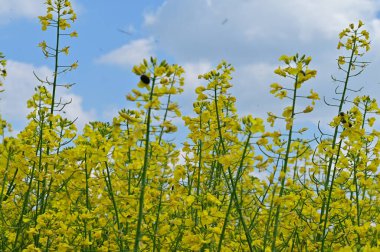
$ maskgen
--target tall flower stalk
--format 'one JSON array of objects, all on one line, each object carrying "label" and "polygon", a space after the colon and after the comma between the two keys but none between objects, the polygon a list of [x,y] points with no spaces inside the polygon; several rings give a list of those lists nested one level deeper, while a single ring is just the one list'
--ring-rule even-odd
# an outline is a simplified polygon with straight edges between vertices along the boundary
[{"label": "tall flower stalk", "polygon": [[[275,73],[285,78],[289,78],[294,81],[291,88],[286,88],[277,83],[273,83],[271,86],[271,92],[281,99],[286,98],[290,99],[292,103],[291,106],[286,107],[283,112],[281,117],[269,114],[268,122],[273,122],[275,119],[280,118],[284,120],[286,124],[287,136],[285,152],[283,156],[283,164],[281,168],[279,177],[280,183],[280,187],[274,215],[274,226],[271,250],[276,252],[277,248],[276,240],[278,235],[282,198],[285,192],[285,182],[287,178],[288,166],[292,149],[293,136],[294,132],[293,127],[296,114],[303,113],[309,113],[313,110],[313,106],[308,106],[303,110],[299,112],[296,111],[296,102],[299,97],[298,91],[304,83],[310,79],[315,77],[317,72],[308,68],[308,66],[311,61],[311,57],[301,56],[297,54],[293,56],[287,56],[285,55],[281,56],[279,60],[285,63],[287,67],[280,67],[274,71]],[[305,98],[311,99],[313,104],[315,100],[319,99],[318,95],[315,95],[311,89],[311,94]],[[291,92],[290,96],[288,96],[288,92]]]},{"label": "tall flower stalk", "polygon": [[[341,121],[340,117],[342,116],[344,104],[347,102],[347,92],[350,90],[348,84],[352,77],[356,76],[362,72],[367,64],[367,63],[359,60],[359,57],[362,57],[369,49],[369,36],[367,30],[361,30],[363,24],[360,20],[356,28],[353,23],[339,34],[340,40],[338,44],[338,49],[343,48],[350,54],[347,56],[339,56],[338,61],[339,69],[345,73],[345,78],[342,80],[333,79],[343,84],[338,106],[338,115],[330,125],[334,127],[334,131],[331,144],[331,148],[334,153],[328,160],[327,173],[324,182],[324,191],[327,192],[327,197],[323,197],[323,201],[321,209],[320,220],[321,230],[318,236],[318,240],[321,241],[321,250],[324,251],[325,247],[326,233],[328,228],[329,212],[332,192],[333,190],[336,173],[336,166],[335,166],[341,150],[341,140],[337,141],[339,134],[339,129]],[[358,69],[359,67],[359,72],[353,72]]]}]

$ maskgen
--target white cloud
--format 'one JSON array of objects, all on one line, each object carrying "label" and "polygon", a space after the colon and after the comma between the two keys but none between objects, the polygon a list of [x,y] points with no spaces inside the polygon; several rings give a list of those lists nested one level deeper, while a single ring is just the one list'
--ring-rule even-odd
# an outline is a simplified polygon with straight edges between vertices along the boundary
[{"label": "white cloud", "polygon": [[156,21],[156,15],[155,13],[147,12],[148,13],[144,13],[143,18],[144,16],[144,24],[147,25],[153,25]]},{"label": "white cloud", "polygon": [[5,91],[1,94],[0,99],[0,113],[6,118],[13,121],[20,121],[25,119],[25,117],[29,111],[26,106],[26,101],[32,96],[34,92],[34,88],[39,84],[33,74],[33,70],[39,76],[51,76],[51,70],[46,67],[35,67],[29,64],[8,60],[7,65],[7,69],[8,75],[4,82],[5,86],[4,87]]},{"label": "white cloud", "polygon": [[377,45],[380,45],[380,19],[375,19],[371,21],[369,25],[371,28],[371,32],[370,34],[372,39],[371,40],[371,51],[375,51],[378,59],[380,58],[379,51],[380,53],[380,46]]},{"label": "white cloud", "polygon": [[43,14],[45,9],[43,0],[36,0],[32,1],[28,0],[0,0],[0,21],[5,21],[9,20],[9,18],[19,17],[34,18],[38,16]]},{"label": "white cloud", "polygon": [[206,58],[213,61],[222,59],[242,63],[251,63],[252,59],[261,60],[267,57],[278,57],[282,48],[289,48],[293,50],[320,49],[329,42],[334,41],[333,49],[335,49],[335,42],[339,31],[344,28],[350,23],[361,19],[366,23],[376,18],[380,5],[380,1],[370,0],[357,1],[353,0],[332,0],[310,1],[299,0],[279,1],[275,0],[259,1],[235,0],[237,1],[223,0],[209,2],[202,0],[168,0],[154,12],[149,13],[155,21],[146,26],[155,37],[160,37],[160,46],[170,55],[174,56],[181,61],[195,61],[201,58]]},{"label": "white cloud", "polygon": [[167,3],[167,1],[163,1],[161,5],[155,10],[148,10],[144,11],[143,16],[143,20],[144,18],[143,24],[146,26],[154,25],[156,22],[160,12],[164,8]]},{"label": "white cloud", "polygon": [[132,66],[137,63],[142,61],[145,58],[149,58],[150,56],[154,56],[154,43],[155,43],[153,38],[149,38],[147,39],[142,39],[134,40],[127,44],[123,45],[123,46],[112,51],[102,56],[96,60],[99,63],[118,65],[124,67],[128,67]]},{"label": "white cloud", "polygon": [[198,79],[198,76],[207,72],[212,69],[211,63],[205,60],[201,60],[197,62],[190,62],[179,64],[185,69],[184,77],[185,79],[184,92],[174,99],[177,99],[183,113],[183,114],[187,115],[190,113],[192,113],[193,107],[192,105],[196,98],[195,88],[201,85],[206,85],[205,81]]},{"label": "white cloud", "polygon": [[251,78],[255,81],[260,82],[264,82],[273,77],[273,73],[275,68],[277,68],[277,65],[273,64],[263,63],[258,63],[254,64],[249,64],[245,65],[239,70],[237,70],[239,74],[239,75]]},{"label": "white cloud", "polygon": [[201,60],[195,63],[191,62],[185,63],[181,66],[184,68],[185,72],[184,76],[186,83],[185,87],[184,85],[185,92],[189,91],[194,92],[195,88],[200,85],[201,81],[201,80],[198,79],[198,76],[207,72],[211,70],[212,66],[210,62],[205,60]]},{"label": "white cloud", "polygon": [[97,119],[96,111],[93,109],[89,111],[84,110],[83,105],[83,99],[81,96],[71,93],[67,92],[65,89],[61,96],[63,101],[71,101],[71,102],[65,109],[65,115],[68,119],[72,120],[76,120],[75,123],[78,129],[78,130],[82,130],[85,124],[91,121],[93,121]]},{"label": "white cloud", "polygon": [[[33,71],[41,78],[52,76],[52,70],[45,66],[37,67],[30,64],[9,60],[7,62],[7,69],[8,75],[4,82],[4,87],[5,91],[0,95],[0,113],[2,114],[3,118],[12,123],[17,130],[25,126],[27,114],[30,112],[26,105],[27,100],[31,98],[35,91],[35,88],[39,83],[33,74]],[[82,97],[72,93],[66,89],[60,88],[57,92],[57,97],[62,97],[62,101],[67,101],[72,100],[72,103],[65,108],[67,118],[74,120],[78,116],[77,125],[80,130],[84,125],[84,124],[95,119],[95,111],[85,111],[82,106]]]},{"label": "white cloud", "polygon": [[237,98],[237,105],[239,109],[239,114],[246,114],[251,113],[257,116],[265,117],[267,112],[272,111],[280,105],[269,92],[270,88],[269,87],[271,80],[273,83],[274,76],[273,70],[278,67],[274,64],[262,63],[251,63],[236,69],[236,72],[232,75],[236,78],[232,81],[233,85],[232,92]]},{"label": "white cloud", "polygon": [[118,108],[114,106],[107,106],[109,107],[105,109],[102,114],[102,119],[106,120],[104,121],[112,122],[113,118],[118,116],[118,113],[121,108]]},{"label": "white cloud", "polygon": [[[303,40],[309,40],[321,36],[328,38],[335,38],[338,32],[350,23],[364,18],[365,19],[375,17],[378,6],[377,2],[372,0],[365,0],[361,1],[349,0],[344,1],[336,0],[305,1],[301,0],[281,1],[270,0],[265,2],[252,1],[245,6],[241,5],[236,5],[234,11],[242,15],[238,21],[245,19],[253,22],[246,22],[244,28],[248,34],[251,29],[256,30],[260,27],[260,33],[259,37],[264,37],[280,35],[280,37],[297,37]],[[255,10],[258,15],[252,15],[250,12]],[[260,19],[266,21],[261,23]],[[260,25],[251,25],[256,23]],[[282,28],[281,30],[275,28]]]},{"label": "white cloud", "polygon": [[[5,24],[10,22],[16,18],[35,18],[46,13],[46,9],[45,0],[0,0],[0,24]],[[74,9],[77,13],[81,8],[75,1],[71,1]]]},{"label": "white cloud", "polygon": [[[237,105],[239,114],[251,113],[257,116],[266,116],[267,111],[282,113],[283,108],[290,105],[287,100],[278,100],[269,93],[269,85],[276,81],[289,86],[291,81],[279,78],[272,72],[281,64],[276,60],[283,54],[291,55],[297,53],[310,55],[313,59],[310,67],[318,71],[317,78],[307,83],[301,91],[308,93],[309,88],[319,92],[321,99],[324,95],[330,103],[333,98],[339,96],[334,94],[335,85],[330,78],[331,74],[343,78],[343,73],[337,71],[336,62],[337,55],[343,53],[336,50],[338,39],[338,33],[350,23],[356,23],[359,19],[364,22],[371,35],[371,44],[374,49],[363,59],[374,62],[361,76],[351,80],[350,87],[354,89],[365,86],[364,93],[369,93],[377,99],[379,82],[377,73],[380,66],[380,20],[378,16],[380,12],[380,1],[374,0],[326,0],[314,1],[294,0],[284,1],[270,0],[266,1],[246,0],[238,0],[234,1],[226,0],[213,1],[195,0],[168,0],[153,13],[155,22],[146,25],[147,30],[155,37],[159,37],[159,45],[161,50],[172,57],[178,62],[198,62],[201,58],[205,62],[211,62],[213,67],[223,58],[237,69],[234,74],[232,94],[237,97]],[[325,123],[330,120],[331,116],[337,113],[336,108],[328,107],[322,101],[317,104],[314,112],[307,115],[300,115],[298,119],[314,123],[321,119]],[[194,66],[190,63],[183,65],[186,71],[194,72]],[[186,85],[193,88],[194,79],[190,77],[186,80]],[[351,99],[357,94],[350,94]]]}]

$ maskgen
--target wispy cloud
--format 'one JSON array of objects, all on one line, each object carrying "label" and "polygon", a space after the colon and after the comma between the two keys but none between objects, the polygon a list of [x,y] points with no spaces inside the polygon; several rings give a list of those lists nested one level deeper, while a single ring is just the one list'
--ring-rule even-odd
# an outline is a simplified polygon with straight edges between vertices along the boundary
[{"label": "wispy cloud", "polygon": [[145,39],[140,39],[131,41],[131,42],[111,51],[97,59],[96,62],[106,64],[117,65],[123,67],[129,67],[140,62],[144,59],[154,55],[154,47],[155,49],[154,43],[155,43],[153,38],[147,38]]}]

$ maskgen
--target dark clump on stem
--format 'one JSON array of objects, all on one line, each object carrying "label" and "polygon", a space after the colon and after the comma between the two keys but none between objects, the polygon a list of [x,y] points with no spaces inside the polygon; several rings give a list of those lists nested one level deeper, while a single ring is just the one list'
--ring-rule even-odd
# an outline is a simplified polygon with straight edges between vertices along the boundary
[{"label": "dark clump on stem", "polygon": [[146,75],[141,75],[140,80],[145,84],[149,84],[150,82],[150,78]]}]

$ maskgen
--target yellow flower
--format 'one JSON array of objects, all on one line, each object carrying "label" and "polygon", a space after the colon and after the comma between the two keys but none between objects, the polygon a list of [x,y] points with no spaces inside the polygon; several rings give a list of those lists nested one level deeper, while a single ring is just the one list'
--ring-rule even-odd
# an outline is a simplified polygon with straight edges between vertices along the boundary
[{"label": "yellow flower", "polygon": [[190,195],[186,198],[186,202],[188,205],[192,205],[195,200],[195,197],[192,195]]},{"label": "yellow flower", "polygon": [[286,77],[286,72],[279,67],[280,68],[278,68],[273,72],[276,73],[278,75],[285,77]]},{"label": "yellow flower", "polygon": [[62,47],[61,52],[62,52],[66,54],[67,56],[69,53],[69,46],[67,46],[63,48]]},{"label": "yellow flower", "polygon": [[59,21],[59,25],[60,29],[65,30],[68,28],[72,27],[71,26],[67,21],[66,19],[60,19]]},{"label": "yellow flower", "polygon": [[284,108],[282,115],[283,117],[288,118],[292,117],[293,109],[293,107],[291,106],[287,106],[289,107]]},{"label": "yellow flower", "polygon": [[278,97],[279,99],[283,99],[287,97],[287,91],[286,90],[282,90],[276,94],[275,97]]},{"label": "yellow flower", "polygon": [[75,31],[74,31],[70,33],[70,37],[78,37],[78,33]]},{"label": "yellow flower", "polygon": [[271,112],[268,112],[267,122],[271,124],[270,125],[272,128],[277,117]]},{"label": "yellow flower", "polygon": [[340,65],[344,65],[345,63],[345,57],[343,56],[339,56],[338,60],[338,64]]},{"label": "yellow flower", "polygon": [[303,111],[303,113],[308,113],[312,112],[314,108],[311,106],[307,106]]},{"label": "yellow flower", "polygon": [[275,93],[280,90],[283,89],[283,85],[282,87],[281,85],[277,83],[273,83],[269,86],[271,87],[270,93],[274,94]]},{"label": "yellow flower", "polygon": [[247,118],[247,125],[250,132],[253,133],[264,132],[265,130],[264,126],[263,119],[259,118],[253,118],[250,114]]},{"label": "yellow flower", "polygon": [[209,193],[207,193],[207,199],[208,201],[213,203],[214,204],[219,205],[217,206],[221,205],[221,204],[220,200],[216,198],[216,197]]},{"label": "yellow flower", "polygon": [[76,69],[78,67],[78,63],[76,62],[75,62],[70,66],[72,70],[73,69]]},{"label": "yellow flower", "polygon": [[316,100],[320,100],[320,98],[318,94],[319,93],[314,92],[312,88],[310,91],[310,95],[306,97],[309,99]]},{"label": "yellow flower", "polygon": [[149,87],[149,83],[147,84],[141,81],[139,81],[137,85],[139,88],[148,88]]}]

